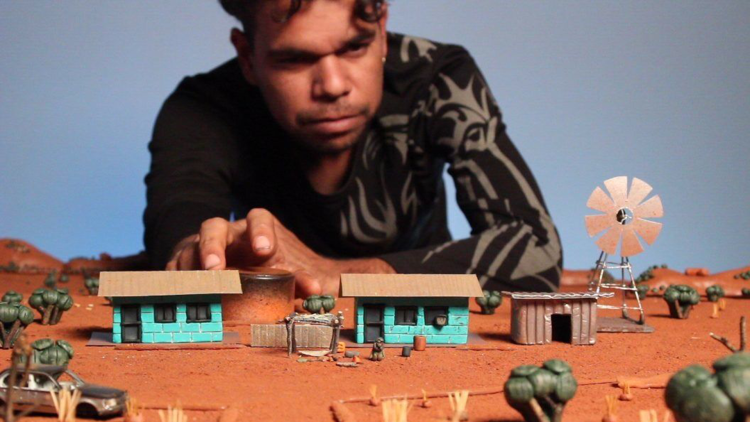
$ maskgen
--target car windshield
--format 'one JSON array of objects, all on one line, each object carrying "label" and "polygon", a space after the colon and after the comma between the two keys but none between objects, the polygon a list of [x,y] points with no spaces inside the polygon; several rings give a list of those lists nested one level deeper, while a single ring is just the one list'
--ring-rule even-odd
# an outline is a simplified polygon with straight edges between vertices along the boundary
[{"label": "car windshield", "polygon": [[66,384],[80,386],[84,384],[84,381],[76,374],[69,370],[64,371],[58,374],[56,379],[61,385]]}]

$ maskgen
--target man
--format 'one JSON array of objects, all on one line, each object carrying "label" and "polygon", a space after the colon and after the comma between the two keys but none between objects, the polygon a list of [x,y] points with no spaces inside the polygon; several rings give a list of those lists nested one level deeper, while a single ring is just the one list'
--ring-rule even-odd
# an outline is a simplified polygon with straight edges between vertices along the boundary
[{"label": "man", "polygon": [[[533,176],[506,134],[498,108],[473,60],[464,49],[386,32],[387,3],[375,0],[221,0],[223,8],[242,22],[244,31],[233,29],[230,36],[238,57],[206,74],[185,79],[166,102],[158,118],[151,143],[152,165],[147,179],[148,205],[144,215],[146,246],[153,264],[166,269],[217,269],[250,266],[280,268],[296,273],[298,296],[337,292],[340,273],[476,273],[487,289],[548,291],[558,287],[562,261],[560,241]],[[453,242],[447,229],[446,202],[442,174],[445,163],[456,184],[458,203],[473,228],[471,237]]]}]

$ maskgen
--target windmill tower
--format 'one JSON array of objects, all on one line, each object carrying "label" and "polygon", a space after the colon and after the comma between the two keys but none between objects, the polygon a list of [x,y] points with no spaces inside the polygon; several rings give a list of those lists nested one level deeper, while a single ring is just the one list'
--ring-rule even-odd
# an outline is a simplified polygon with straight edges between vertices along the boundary
[{"label": "windmill tower", "polygon": [[[598,293],[603,289],[613,289],[622,291],[622,306],[598,305],[602,309],[621,309],[623,318],[642,325],[646,320],[636,286],[629,258],[644,251],[639,237],[649,245],[654,243],[662,228],[662,224],[647,219],[663,217],[663,208],[661,200],[657,194],[644,202],[652,190],[651,186],[637,178],[633,178],[628,192],[628,176],[620,176],[609,179],[604,182],[608,195],[599,186],[591,193],[586,205],[590,208],[604,214],[587,215],[584,221],[590,238],[604,232],[595,242],[601,251],[588,289]],[[607,282],[602,280],[606,270],[621,270],[621,281]],[[635,294],[637,306],[628,306],[626,299],[626,291],[631,291]],[[639,311],[639,320],[634,320],[629,317],[629,310]],[[619,262],[608,260],[610,256],[616,256],[619,248]]]}]

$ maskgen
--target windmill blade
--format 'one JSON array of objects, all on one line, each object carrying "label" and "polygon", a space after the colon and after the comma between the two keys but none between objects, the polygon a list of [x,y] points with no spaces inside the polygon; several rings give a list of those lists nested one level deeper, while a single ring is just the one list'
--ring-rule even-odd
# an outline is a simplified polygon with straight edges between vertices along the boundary
[{"label": "windmill blade", "polygon": [[635,218],[631,225],[633,226],[633,230],[646,242],[650,245],[654,243],[656,239],[659,235],[662,228],[662,224],[657,222],[650,221],[639,218]]},{"label": "windmill blade", "polygon": [[633,210],[633,218],[655,218],[662,217],[664,216],[662,203],[659,196],[656,195],[634,209]]},{"label": "windmill blade", "polygon": [[618,208],[624,206],[627,199],[627,176],[618,176],[604,181],[604,183],[611,196],[614,201],[615,206]]},{"label": "windmill blade", "polygon": [[619,224],[612,214],[601,214],[599,215],[589,215],[585,216],[585,223],[587,231],[590,237],[592,237],[604,230],[616,224]]},{"label": "windmill blade", "polygon": [[615,205],[611,198],[599,187],[597,187],[590,196],[586,204],[589,208],[606,213],[614,212]]},{"label": "windmill blade", "polygon": [[618,224],[611,227],[612,228],[596,241],[597,246],[606,253],[613,256],[616,252],[622,230],[622,226]]},{"label": "windmill blade", "polygon": [[641,203],[648,195],[653,189],[649,184],[637,178],[633,178],[630,190],[627,199],[626,205],[631,208],[635,207]]},{"label": "windmill blade", "polygon": [[624,227],[622,235],[621,256],[632,256],[640,253],[644,251],[642,246],[635,233],[631,223]]}]

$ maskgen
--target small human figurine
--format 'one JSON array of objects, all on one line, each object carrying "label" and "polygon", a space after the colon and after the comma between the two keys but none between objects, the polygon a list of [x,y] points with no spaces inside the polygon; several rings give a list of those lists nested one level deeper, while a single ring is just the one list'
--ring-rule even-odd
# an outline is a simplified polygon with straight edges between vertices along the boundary
[{"label": "small human figurine", "polygon": [[384,339],[379,337],[373,344],[372,352],[369,359],[373,361],[381,361],[385,358],[384,343]]}]

